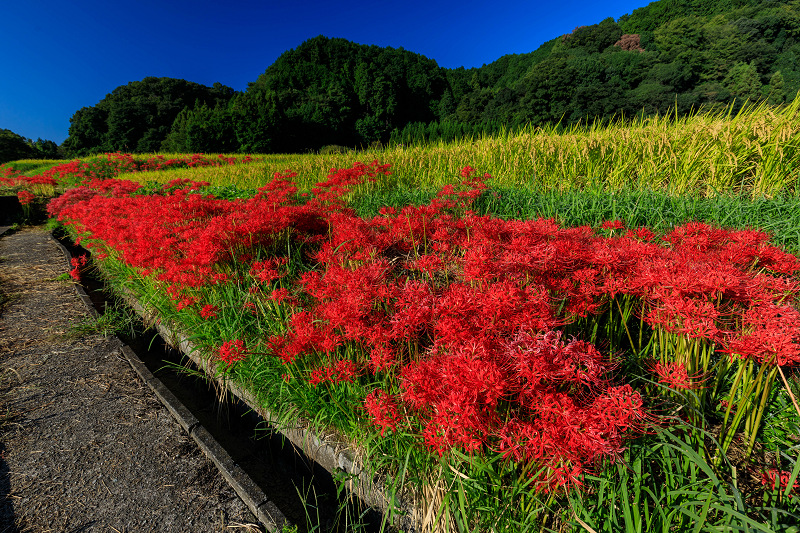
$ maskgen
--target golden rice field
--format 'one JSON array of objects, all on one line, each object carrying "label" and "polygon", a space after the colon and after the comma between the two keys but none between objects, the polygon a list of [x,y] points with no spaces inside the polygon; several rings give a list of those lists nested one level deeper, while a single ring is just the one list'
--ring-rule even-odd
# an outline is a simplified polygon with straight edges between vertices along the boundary
[{"label": "golden rice field", "polygon": [[[713,196],[720,192],[740,194],[751,197],[771,196],[780,193],[796,194],[800,159],[800,102],[779,109],[764,105],[748,105],[736,114],[727,111],[703,112],[684,117],[662,115],[628,121],[622,119],[607,125],[531,128],[518,133],[447,143],[437,143],[420,146],[399,146],[329,155],[305,154],[259,156],[259,162],[246,165],[181,169],[148,174],[147,180],[165,182],[178,178],[207,181],[214,185],[234,185],[241,188],[256,188],[272,178],[275,172],[296,171],[298,187],[307,188],[324,177],[331,168],[346,168],[355,160],[370,161],[375,159],[392,165],[393,174],[386,187],[435,188],[457,181],[460,169],[467,165],[492,176],[489,185],[557,190],[594,188],[610,191],[629,189],[650,189],[677,195]],[[141,175],[122,175],[130,179],[143,180]]]}]

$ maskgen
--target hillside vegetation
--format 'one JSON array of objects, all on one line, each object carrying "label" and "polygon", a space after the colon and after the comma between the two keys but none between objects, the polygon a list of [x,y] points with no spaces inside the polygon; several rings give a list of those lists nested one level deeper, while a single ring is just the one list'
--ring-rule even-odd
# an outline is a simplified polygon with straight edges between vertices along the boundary
[{"label": "hillside vegetation", "polygon": [[76,155],[113,151],[282,153],[315,151],[327,146],[366,147],[375,143],[436,141],[551,124],[567,125],[674,111],[680,116],[700,108],[739,107],[747,100],[781,104],[793,100],[800,86],[800,72],[797,59],[800,52],[800,1],[688,0],[659,0],[616,20],[609,18],[545,43],[532,53],[508,55],[480,68],[444,69],[430,58],[405,50],[358,44],[342,39],[317,36],[284,53],[241,93],[216,83],[212,88],[168,78],[148,78],[119,87],[94,106],[76,111],[64,147]]}]

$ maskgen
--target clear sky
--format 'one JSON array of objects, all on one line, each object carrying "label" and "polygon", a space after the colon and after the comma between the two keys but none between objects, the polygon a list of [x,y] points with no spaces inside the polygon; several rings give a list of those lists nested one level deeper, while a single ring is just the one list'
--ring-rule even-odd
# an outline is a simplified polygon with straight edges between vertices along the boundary
[{"label": "clear sky", "polygon": [[433,58],[442,67],[480,67],[506,54],[531,52],[546,41],[573,30],[577,26],[595,24],[608,17],[617,18],[649,3],[645,0],[543,0],[539,1],[509,0],[484,1],[464,0],[347,1],[291,0],[0,0],[0,126],[24,137],[50,139],[59,144],[67,137],[70,117],[81,107],[94,105],[118,86],[150,76],[180,78],[210,86],[216,81],[242,91],[284,52],[317,35],[344,38],[358,43],[401,48]]}]

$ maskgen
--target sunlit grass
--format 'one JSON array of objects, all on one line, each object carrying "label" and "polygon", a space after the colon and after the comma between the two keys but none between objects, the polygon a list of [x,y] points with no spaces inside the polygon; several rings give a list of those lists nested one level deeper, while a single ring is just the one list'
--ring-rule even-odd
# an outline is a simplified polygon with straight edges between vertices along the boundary
[{"label": "sunlit grass", "polygon": [[207,181],[214,185],[233,185],[246,189],[254,189],[269,181],[275,173],[290,170],[298,173],[298,186],[303,189],[324,178],[330,169],[349,167],[354,160],[371,161],[375,159],[392,165],[393,176],[378,189],[434,187],[457,181],[460,169],[467,165],[494,177],[487,182],[493,186],[560,190],[591,188],[612,191],[644,189],[706,197],[724,193],[755,197],[782,193],[796,194],[800,159],[800,101],[781,109],[763,105],[746,105],[736,114],[723,111],[703,112],[683,117],[665,115],[627,120],[621,118],[607,125],[531,128],[518,133],[418,146],[397,146],[338,154],[259,155],[259,161],[251,164],[178,170],[124,177],[144,181],[153,180],[161,183],[177,178]]},{"label": "sunlit grass", "polygon": [[37,172],[43,171],[52,167],[58,164],[66,162],[68,160],[44,159],[25,159],[21,160],[17,160],[2,166],[11,167],[18,171],[26,173]]}]

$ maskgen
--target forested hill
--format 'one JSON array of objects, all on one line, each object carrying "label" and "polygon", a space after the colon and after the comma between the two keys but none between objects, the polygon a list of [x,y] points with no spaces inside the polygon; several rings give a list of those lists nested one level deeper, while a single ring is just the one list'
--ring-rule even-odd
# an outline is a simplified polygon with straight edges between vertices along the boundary
[{"label": "forested hill", "polygon": [[577,28],[571,33],[546,43],[532,54],[506,56],[479,69],[458,69],[449,75],[454,92],[460,95],[458,106],[448,118],[471,123],[497,121],[513,124],[529,121],[539,123],[564,119],[567,123],[617,114],[653,113],[677,105],[680,114],[703,105],[726,104],[734,100],[767,98],[776,104],[793,98],[800,87],[800,73],[797,60],[800,53],[800,2],[729,0],[660,0],[617,20],[607,19],[595,25]]},{"label": "forested hill", "polygon": [[433,60],[406,50],[356,44],[343,39],[316,37],[283,54],[241,93],[218,84],[211,88],[167,78],[150,78],[118,88],[95,106],[76,111],[64,147],[76,155],[107,150],[205,152],[290,152],[316,150],[326,145],[363,146],[379,141],[411,142],[518,126],[526,124],[566,123],[673,110],[684,113],[702,106],[718,106],[763,99],[778,105],[794,98],[800,88],[800,0],[658,0],[616,20],[610,18],[547,42],[531,53],[507,55],[479,68],[444,69]]},{"label": "forested hill", "polygon": [[284,53],[250,86],[242,97],[243,102],[269,102],[264,110],[276,118],[270,134],[256,142],[264,143],[260,147],[281,151],[301,150],[332,144],[352,146],[387,139],[392,130],[411,122],[428,122],[439,118],[438,102],[448,89],[446,71],[433,60],[406,50],[356,44],[343,39],[329,39],[321,36],[308,40],[296,49]]}]

